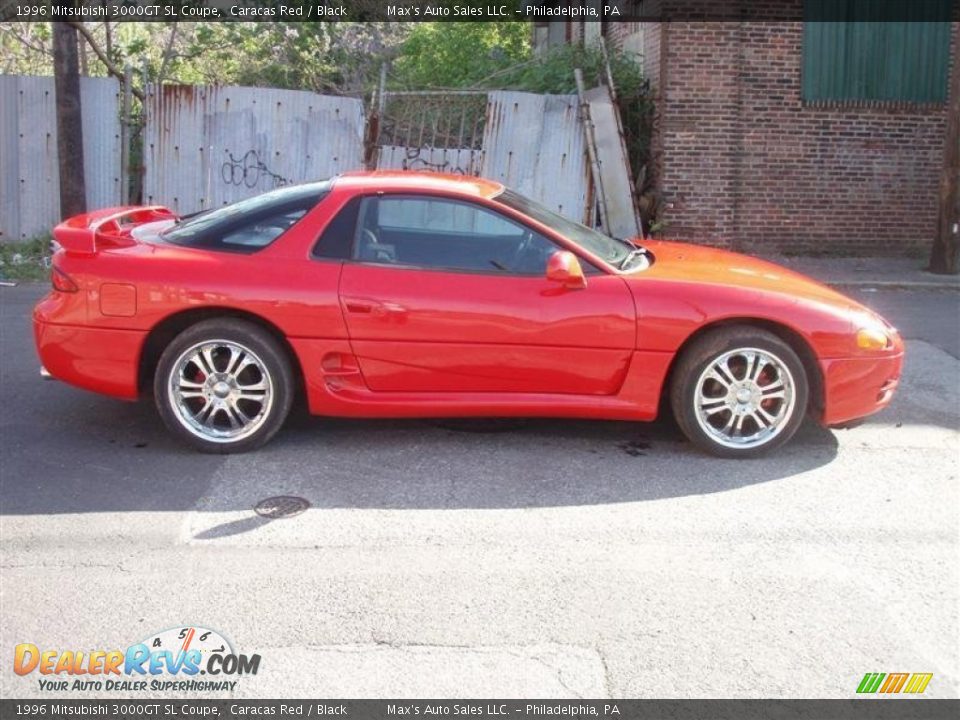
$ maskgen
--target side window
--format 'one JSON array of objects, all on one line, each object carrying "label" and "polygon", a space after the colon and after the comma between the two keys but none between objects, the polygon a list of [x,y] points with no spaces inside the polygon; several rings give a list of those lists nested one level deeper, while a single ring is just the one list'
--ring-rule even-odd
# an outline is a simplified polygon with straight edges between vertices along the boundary
[{"label": "side window", "polygon": [[540,234],[492,210],[467,202],[420,196],[384,196],[366,198],[361,213],[361,226],[354,254],[355,260],[441,269],[526,275],[539,275],[544,272],[547,260],[558,248],[554,243]]},{"label": "side window", "polygon": [[252,253],[269,245],[292,227],[325,197],[329,189],[329,182],[314,183],[284,187],[221,207],[185,216],[174,226],[162,233],[163,241],[178,245],[234,252]]},{"label": "side window", "polygon": [[479,207],[463,203],[438,199],[394,198],[387,197],[379,200],[379,226],[388,228],[414,230],[427,230],[436,232],[478,234],[506,236],[520,236],[525,229],[503,217]]},{"label": "side window", "polygon": [[292,226],[307,213],[307,209],[301,208],[278,213],[255,221],[226,233],[220,237],[219,241],[225,248],[248,249],[259,249],[267,246]]},{"label": "side window", "polygon": [[349,259],[351,255],[362,198],[355,197],[342,207],[336,215],[326,226],[312,251],[312,257],[334,259]]}]

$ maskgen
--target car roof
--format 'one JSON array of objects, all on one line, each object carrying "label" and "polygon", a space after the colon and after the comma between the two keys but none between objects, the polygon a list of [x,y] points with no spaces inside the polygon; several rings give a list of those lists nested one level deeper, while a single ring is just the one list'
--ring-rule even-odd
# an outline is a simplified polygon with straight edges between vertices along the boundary
[{"label": "car roof", "polygon": [[427,190],[490,198],[500,194],[505,189],[501,183],[473,176],[417,171],[391,170],[347,172],[334,179],[337,186],[369,190]]}]

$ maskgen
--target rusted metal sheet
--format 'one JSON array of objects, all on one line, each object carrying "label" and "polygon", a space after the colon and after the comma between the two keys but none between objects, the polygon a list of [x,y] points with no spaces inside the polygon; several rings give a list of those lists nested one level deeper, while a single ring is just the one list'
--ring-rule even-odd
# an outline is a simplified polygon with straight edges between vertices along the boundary
[{"label": "rusted metal sheet", "polygon": [[[47,233],[61,219],[59,209],[59,182],[54,82],[52,77],[0,75],[0,242],[22,240]],[[90,209],[118,205],[120,201],[120,125],[118,111],[119,83],[116,79],[82,77],[81,94],[86,202]]]},{"label": "rusted metal sheet", "polygon": [[223,205],[287,184],[323,179],[363,167],[363,142],[364,122],[362,102],[356,98],[324,96],[309,92],[268,88],[165,85],[148,89],[144,146],[144,202],[166,205],[178,213],[185,214]]},{"label": "rusted metal sheet", "polygon": [[511,91],[496,91],[489,94],[487,121],[483,140],[484,154],[483,175],[501,182],[576,221],[589,222],[590,179],[585,155],[584,136],[578,114],[576,96],[544,95]]}]

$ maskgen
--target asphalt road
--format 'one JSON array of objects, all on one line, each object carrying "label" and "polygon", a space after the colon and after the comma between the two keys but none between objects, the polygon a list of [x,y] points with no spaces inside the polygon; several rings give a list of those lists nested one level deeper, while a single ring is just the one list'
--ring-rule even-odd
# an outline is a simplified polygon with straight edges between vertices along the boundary
[{"label": "asphalt road", "polygon": [[[905,378],[894,404],[862,428],[832,433],[808,424],[788,447],[768,459],[744,462],[714,460],[698,454],[667,424],[532,421],[488,431],[424,422],[363,422],[297,418],[261,453],[214,458],[189,452],[166,435],[150,404],[125,404],[38,379],[28,310],[44,287],[0,288],[0,652],[0,697],[40,696],[37,675],[18,677],[9,661],[18,642],[59,649],[121,649],[166,628],[192,623],[221,631],[239,652],[262,655],[259,674],[242,679],[232,694],[241,697],[349,696],[468,697],[851,697],[865,672],[933,672],[926,696],[960,696],[960,339],[960,293],[889,291],[853,293],[889,316],[909,341]],[[266,521],[251,511],[259,500],[279,494],[305,497],[312,508],[293,518]]]}]

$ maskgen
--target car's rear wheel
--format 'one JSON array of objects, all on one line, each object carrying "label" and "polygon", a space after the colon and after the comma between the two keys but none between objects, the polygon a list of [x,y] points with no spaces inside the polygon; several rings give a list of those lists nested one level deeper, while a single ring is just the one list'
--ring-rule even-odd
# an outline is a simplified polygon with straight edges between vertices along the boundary
[{"label": "car's rear wheel", "polygon": [[215,319],[198,323],[186,329],[174,339],[161,355],[154,380],[154,395],[161,417],[172,432],[197,449],[213,453],[232,453],[250,450],[262,446],[279,430],[289,413],[294,393],[294,378],[289,359],[281,346],[269,333],[253,323],[236,319]]},{"label": "car's rear wheel", "polygon": [[698,447],[714,455],[737,458],[757,456],[786,443],[802,424],[808,397],[808,383],[803,364],[793,349],[779,337],[761,329],[749,327],[725,327],[709,332],[685,349],[674,372],[670,394],[672,409],[682,431]]}]

